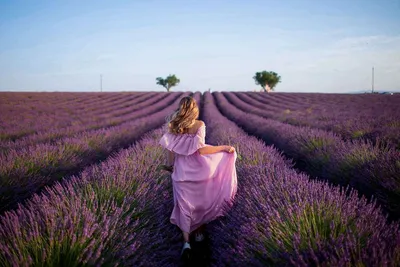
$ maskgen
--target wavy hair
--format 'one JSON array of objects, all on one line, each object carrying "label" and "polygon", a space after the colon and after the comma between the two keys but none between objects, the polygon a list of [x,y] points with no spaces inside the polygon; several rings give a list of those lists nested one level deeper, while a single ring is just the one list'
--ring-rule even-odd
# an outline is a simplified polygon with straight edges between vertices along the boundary
[{"label": "wavy hair", "polygon": [[168,124],[168,130],[170,133],[179,134],[187,133],[188,129],[192,127],[195,123],[199,115],[199,110],[196,102],[193,97],[189,96],[184,97],[180,100],[179,107],[176,111],[167,118]]}]

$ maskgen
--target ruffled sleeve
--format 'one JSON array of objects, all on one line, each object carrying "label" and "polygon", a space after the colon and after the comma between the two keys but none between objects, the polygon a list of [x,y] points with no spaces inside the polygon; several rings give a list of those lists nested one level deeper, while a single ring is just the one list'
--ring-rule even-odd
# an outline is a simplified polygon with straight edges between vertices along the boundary
[{"label": "ruffled sleeve", "polygon": [[196,134],[177,134],[165,133],[162,137],[159,143],[160,145],[169,150],[178,154],[187,156],[196,153],[198,149],[206,146],[205,141],[205,125],[203,125],[198,129]]}]

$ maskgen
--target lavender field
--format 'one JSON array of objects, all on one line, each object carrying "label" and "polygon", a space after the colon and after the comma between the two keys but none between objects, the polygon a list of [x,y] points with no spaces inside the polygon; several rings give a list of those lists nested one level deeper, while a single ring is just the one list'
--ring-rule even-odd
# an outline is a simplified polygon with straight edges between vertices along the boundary
[{"label": "lavender field", "polygon": [[172,189],[169,174],[160,170],[158,166],[165,163],[166,155],[158,144],[166,117],[176,108],[182,96],[193,95],[200,107],[200,118],[207,126],[206,140],[210,145],[229,144],[237,149],[238,193],[233,207],[227,215],[207,225],[208,241],[202,260],[196,262],[200,266],[400,266],[400,95],[357,95],[235,92],[191,93],[132,92],[128,93],[0,93],[0,266],[180,266],[181,232],[168,221],[173,205]]}]

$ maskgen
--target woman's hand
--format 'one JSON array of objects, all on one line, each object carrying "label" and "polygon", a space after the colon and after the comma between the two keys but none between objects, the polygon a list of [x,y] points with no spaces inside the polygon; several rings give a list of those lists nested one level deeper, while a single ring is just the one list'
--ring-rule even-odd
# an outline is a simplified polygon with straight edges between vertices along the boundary
[{"label": "woman's hand", "polygon": [[224,151],[230,153],[231,153],[235,152],[235,148],[231,146],[224,146]]}]

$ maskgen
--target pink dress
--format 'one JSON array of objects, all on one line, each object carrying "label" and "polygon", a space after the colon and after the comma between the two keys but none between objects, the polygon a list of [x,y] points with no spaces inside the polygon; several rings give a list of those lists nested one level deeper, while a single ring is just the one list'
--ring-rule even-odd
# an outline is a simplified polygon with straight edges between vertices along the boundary
[{"label": "pink dress", "polygon": [[237,156],[236,152],[233,153],[221,152],[213,154],[201,155],[197,149],[207,146],[205,143],[205,127],[203,124],[195,134],[175,134],[167,133],[162,136],[160,143],[163,147],[175,153],[174,170],[172,174],[174,206],[170,219],[171,223],[177,225],[182,231],[190,233],[202,225],[211,221],[218,217],[223,215],[222,206],[226,200],[231,205],[237,190],[237,177],[235,164]]}]

